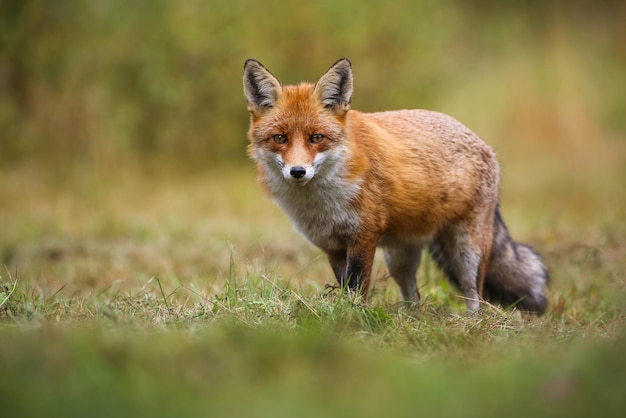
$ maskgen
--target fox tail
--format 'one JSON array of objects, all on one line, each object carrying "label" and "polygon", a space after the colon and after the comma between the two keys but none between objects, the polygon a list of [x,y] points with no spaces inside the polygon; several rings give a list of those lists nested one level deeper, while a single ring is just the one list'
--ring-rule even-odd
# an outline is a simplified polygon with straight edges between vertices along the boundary
[{"label": "fox tail", "polygon": [[497,302],[503,305],[513,305],[522,310],[535,312],[540,315],[545,312],[548,302],[544,288],[549,284],[549,277],[548,270],[538,253],[529,246],[515,241],[511,238],[498,208],[495,213],[493,239],[490,259],[484,280],[484,300]]}]

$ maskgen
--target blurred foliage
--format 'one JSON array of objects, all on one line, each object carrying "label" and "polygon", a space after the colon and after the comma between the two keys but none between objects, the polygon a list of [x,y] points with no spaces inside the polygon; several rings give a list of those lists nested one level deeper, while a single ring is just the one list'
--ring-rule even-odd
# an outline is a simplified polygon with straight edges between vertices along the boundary
[{"label": "blurred foliage", "polygon": [[[551,137],[581,131],[575,123],[589,121],[603,129],[581,129],[592,136],[623,136],[626,131],[626,25],[626,5],[619,1],[550,1],[500,2],[492,0],[400,0],[394,3],[361,0],[301,2],[234,0],[227,2],[188,1],[2,0],[0,9],[0,164],[27,162],[80,163],[111,168],[123,163],[155,159],[193,167],[245,158],[247,119],[241,88],[241,68],[248,56],[261,60],[285,83],[317,79],[334,60],[345,55],[353,60],[356,81],[355,108],[366,110],[418,107],[458,112],[481,127],[477,116],[466,108],[497,115],[511,132],[518,127],[549,125],[537,134]],[[551,121],[562,116],[572,125],[566,129],[552,129]]]}]

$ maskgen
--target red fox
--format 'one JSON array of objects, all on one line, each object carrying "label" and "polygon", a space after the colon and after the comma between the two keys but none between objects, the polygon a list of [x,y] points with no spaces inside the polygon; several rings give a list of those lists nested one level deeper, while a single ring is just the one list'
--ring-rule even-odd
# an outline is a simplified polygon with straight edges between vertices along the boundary
[{"label": "red fox", "polygon": [[350,108],[353,89],[352,64],[347,58],[335,62],[316,84],[283,85],[258,61],[251,59],[245,61],[243,83],[250,118],[248,154],[256,162],[260,184],[289,216],[297,228],[306,238],[325,252],[339,284],[367,296],[376,247],[382,247],[390,274],[399,286],[403,300],[419,303],[420,296],[416,283],[416,273],[420,263],[422,249],[425,245],[445,274],[463,293],[469,313],[478,310],[483,299],[541,314],[546,310],[547,300],[544,289],[548,282],[547,268],[534,250],[511,239],[498,208],[499,167],[493,150],[475,134],[450,116],[428,110],[405,110],[376,113],[363,113]]}]

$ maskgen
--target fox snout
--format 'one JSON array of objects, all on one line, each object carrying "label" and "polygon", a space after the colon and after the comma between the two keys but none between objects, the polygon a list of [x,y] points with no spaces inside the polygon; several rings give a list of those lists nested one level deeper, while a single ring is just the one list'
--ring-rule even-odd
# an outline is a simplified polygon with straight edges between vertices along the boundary
[{"label": "fox snout", "polygon": [[304,167],[300,166],[295,166],[290,169],[290,174],[293,178],[298,179],[300,179],[306,175],[306,170]]},{"label": "fox snout", "polygon": [[315,173],[314,167],[307,167],[300,165],[295,165],[285,164],[282,169],[282,174],[285,179],[286,180],[292,183],[295,183],[299,185],[303,185],[309,182],[313,177]]}]

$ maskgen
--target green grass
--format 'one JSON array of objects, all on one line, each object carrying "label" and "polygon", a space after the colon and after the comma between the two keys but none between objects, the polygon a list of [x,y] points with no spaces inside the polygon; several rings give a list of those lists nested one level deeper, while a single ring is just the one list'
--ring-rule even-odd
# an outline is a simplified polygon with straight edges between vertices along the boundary
[{"label": "green grass", "polygon": [[[549,311],[541,318],[487,305],[480,315],[467,317],[458,293],[426,257],[418,277],[424,300],[418,309],[398,304],[398,291],[377,258],[372,299],[365,303],[324,285],[334,283],[324,257],[295,232],[284,214],[259,193],[250,167],[200,173],[192,177],[163,173],[146,175],[137,170],[91,174],[51,180],[47,172],[32,167],[6,172],[0,183],[4,229],[0,246],[4,269],[0,283],[0,405],[7,416],[383,416],[420,414],[427,416],[621,416],[626,409],[624,348],[626,227],[617,204],[623,197],[616,184],[611,194],[584,188],[585,199],[594,201],[605,216],[601,222],[578,224],[587,208],[562,204],[578,198],[568,186],[558,189],[533,177],[536,198],[503,210],[515,236],[535,245],[544,255],[552,273]],[[546,224],[553,209],[560,209],[560,223]]]},{"label": "green grass", "polygon": [[[11,320],[2,326],[0,398],[4,412],[27,416],[292,416],[409,416],[419,412],[428,416],[528,416],[587,416],[598,413],[618,417],[626,405],[623,395],[626,364],[622,356],[626,341],[614,327],[623,321],[623,312],[590,309],[585,318],[560,318],[550,313],[540,319],[489,307],[477,317],[460,316],[449,307],[427,302],[420,310],[408,309],[384,300],[366,305],[341,294],[295,289],[279,280],[253,275],[243,280],[227,281],[216,294],[202,294],[194,289],[163,290],[153,281],[132,292],[111,296],[103,293],[89,297],[38,301],[14,292],[9,306]],[[186,302],[173,303],[173,296],[185,296]]]}]

